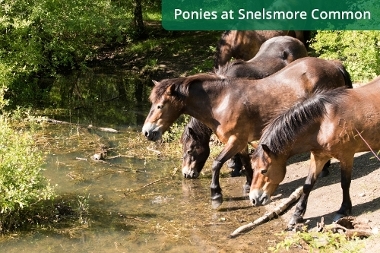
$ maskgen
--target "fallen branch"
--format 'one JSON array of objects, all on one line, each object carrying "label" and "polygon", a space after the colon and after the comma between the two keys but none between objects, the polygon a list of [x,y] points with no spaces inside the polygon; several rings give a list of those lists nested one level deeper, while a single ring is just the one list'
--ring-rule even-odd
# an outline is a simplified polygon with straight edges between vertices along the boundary
[{"label": "fallen branch", "polygon": [[252,222],[249,223],[241,226],[229,235],[230,238],[234,238],[243,233],[245,233],[251,230],[257,226],[265,223],[274,218],[276,218],[282,213],[293,203],[298,200],[303,193],[303,186],[297,188],[293,193],[278,206],[272,211],[266,213],[261,217]]},{"label": "fallen branch", "polygon": [[[152,185],[167,179],[169,179],[172,177],[166,177],[162,178],[155,180],[140,187],[136,189],[128,191],[131,192],[135,192],[145,188]],[[124,193],[125,196],[128,196],[126,195],[128,194]]]},{"label": "fallen branch", "polygon": [[149,221],[145,220],[135,217],[130,217],[128,216],[124,218],[128,219],[132,219],[140,222],[147,222]]},{"label": "fallen branch", "polygon": [[178,170],[177,168],[174,168],[173,173],[172,172],[171,176],[164,177],[153,181],[142,186],[136,189],[128,189],[128,191],[126,192],[124,192],[124,196],[128,196],[127,192],[130,193],[136,192],[140,190],[150,186],[157,183],[161,182],[165,180],[170,179],[175,175]]},{"label": "fallen branch", "polygon": [[88,125],[77,124],[65,121],[62,121],[49,118],[45,117],[43,117],[42,120],[38,120],[41,121],[45,121],[49,123],[58,124],[67,124],[74,125],[85,128],[90,129],[98,130],[98,131],[114,133],[119,133],[119,131],[112,128],[104,127],[96,127],[92,125],[91,124],[87,126]]},{"label": "fallen branch", "polygon": [[317,224],[317,228],[315,230],[318,232],[325,232],[340,233],[345,234],[348,239],[350,239],[354,237],[364,238],[376,234],[375,230],[371,228],[366,220],[361,220],[351,216],[347,216],[341,218],[335,222],[331,224],[327,225],[324,223],[324,219],[322,216],[321,221],[321,222]]},{"label": "fallen branch", "polygon": [[74,159],[82,161],[87,161],[87,158],[77,157]]},{"label": "fallen branch", "polygon": [[147,150],[151,151],[157,154],[157,155],[161,155],[161,152],[158,150],[148,147],[147,146]]},{"label": "fallen branch", "polygon": [[104,132],[116,133],[120,132],[119,131],[112,128],[100,127],[96,127],[92,125],[87,126],[88,129],[93,129]]}]

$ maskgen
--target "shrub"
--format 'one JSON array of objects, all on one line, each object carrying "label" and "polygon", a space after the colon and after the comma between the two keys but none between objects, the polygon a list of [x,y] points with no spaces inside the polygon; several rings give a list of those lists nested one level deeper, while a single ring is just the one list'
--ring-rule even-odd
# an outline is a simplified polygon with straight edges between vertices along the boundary
[{"label": "shrub", "polygon": [[33,134],[27,130],[23,129],[15,130],[11,125],[9,116],[3,113],[0,117],[0,231],[3,229],[3,225],[11,214],[42,200],[50,199],[53,195],[53,189],[42,174],[43,155],[34,144]]},{"label": "shrub", "polygon": [[4,68],[11,72],[12,76],[0,85],[6,85],[9,89],[8,95],[12,104],[19,104],[26,101],[32,104],[41,99],[36,93],[49,89],[40,80],[45,77],[53,77],[58,73],[64,73],[84,66],[86,61],[93,59],[100,48],[110,46],[128,41],[131,19],[132,15],[131,10],[132,3],[128,1],[124,3],[100,0],[78,0],[66,1],[44,0],[29,1],[23,0],[0,1],[0,62],[5,68],[0,67],[0,77]]},{"label": "shrub", "polygon": [[315,49],[317,55],[322,58],[329,59],[337,59],[342,61],[350,74],[353,81],[361,81],[365,82],[371,80],[375,77],[380,74],[380,50],[380,31],[318,31],[310,46]]}]

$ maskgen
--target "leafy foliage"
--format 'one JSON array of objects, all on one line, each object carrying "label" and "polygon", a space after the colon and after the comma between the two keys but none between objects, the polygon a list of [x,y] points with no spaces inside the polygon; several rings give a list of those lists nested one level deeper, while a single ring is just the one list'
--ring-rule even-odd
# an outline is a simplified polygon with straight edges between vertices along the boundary
[{"label": "leafy foliage", "polygon": [[[86,61],[93,58],[99,49],[105,46],[110,46],[131,40],[133,35],[133,27],[131,27],[132,11],[132,0],[115,2],[110,0],[77,0],[67,1],[45,0],[28,1],[23,0],[0,1],[0,72],[6,71],[0,74],[0,76],[7,75],[7,79],[1,79],[2,84],[10,88],[9,96],[16,97],[23,101],[27,99],[31,101],[38,99],[35,94],[48,88],[40,82],[41,78],[54,76],[58,73],[64,73],[73,69],[83,67]],[[15,104],[19,101],[11,101]]]},{"label": "leafy foliage", "polygon": [[42,171],[43,156],[37,149],[34,144],[33,134],[23,129],[15,130],[11,127],[8,116],[2,115],[0,117],[0,213],[4,216],[0,216],[0,226],[1,224],[1,218],[12,212],[29,206],[33,203],[42,200],[49,199],[53,194],[53,189],[46,181],[41,173]]},{"label": "leafy foliage", "polygon": [[313,47],[318,55],[323,58],[330,59],[338,59],[342,61],[350,74],[353,81],[368,81],[380,74],[380,31],[318,31],[311,46]]},{"label": "leafy foliage", "polygon": [[[282,252],[285,250],[290,252],[296,249],[302,249],[308,252],[334,252],[337,250],[340,252],[358,252],[362,249],[363,245],[363,241],[360,241],[359,238],[353,238],[353,240],[348,240],[345,235],[337,233],[327,232],[298,232],[287,236],[280,242],[274,247],[270,247],[269,250],[273,252]],[[280,236],[287,235],[284,231]]]}]

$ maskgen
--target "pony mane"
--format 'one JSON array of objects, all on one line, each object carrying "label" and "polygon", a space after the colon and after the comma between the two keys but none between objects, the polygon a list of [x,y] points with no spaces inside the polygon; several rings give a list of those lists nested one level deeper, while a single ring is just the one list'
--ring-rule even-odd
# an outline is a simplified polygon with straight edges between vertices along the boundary
[{"label": "pony mane", "polygon": [[[289,109],[282,113],[281,113],[275,118],[264,128],[263,133],[260,139],[260,143],[265,145],[276,155],[285,151],[287,145],[293,143],[297,135],[301,133],[301,132],[326,114],[326,104],[337,104],[343,96],[347,94],[347,88],[342,87],[333,90],[323,91],[317,91],[311,95],[303,98]],[[262,157],[263,151],[262,146],[260,145],[253,154],[253,158]]]},{"label": "pony mane", "polygon": [[233,31],[229,30],[226,30],[228,31],[224,31],[220,39],[218,40],[215,53],[214,62],[214,68],[218,68],[219,63],[220,59],[220,53],[221,47],[225,45],[226,43],[226,37]]},{"label": "pony mane", "polygon": [[153,89],[149,98],[152,103],[156,103],[167,91],[170,86],[172,86],[171,91],[171,95],[176,97],[181,100],[188,95],[188,91],[189,87],[192,83],[199,82],[209,81],[220,80],[220,78],[214,74],[201,73],[187,77],[181,77],[177,78],[165,79],[156,84]]},{"label": "pony mane", "polygon": [[[188,124],[187,124],[181,137],[181,143],[185,143],[189,140],[201,141],[205,142],[204,141],[208,143],[211,135],[213,131],[200,121],[192,117],[191,118]],[[192,129],[193,134],[190,133],[190,128]]]},{"label": "pony mane", "polygon": [[244,62],[246,61],[242,60],[237,59],[239,60],[230,61],[225,64],[226,65],[221,66],[217,69],[215,68],[214,70],[215,74],[221,78],[226,78],[227,76],[227,74],[230,70],[232,68],[236,65],[240,65],[246,63]]}]

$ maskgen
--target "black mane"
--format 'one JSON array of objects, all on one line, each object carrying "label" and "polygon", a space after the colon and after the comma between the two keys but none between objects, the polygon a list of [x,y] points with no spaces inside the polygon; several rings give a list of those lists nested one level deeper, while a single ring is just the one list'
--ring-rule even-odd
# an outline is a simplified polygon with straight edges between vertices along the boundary
[{"label": "black mane", "polygon": [[[189,140],[194,140],[198,142],[204,142],[208,143],[211,135],[213,131],[200,121],[192,117],[191,118],[189,122],[186,126],[182,135],[181,139],[181,143],[185,143]],[[190,132],[192,128],[192,135]]]},{"label": "black mane", "polygon": [[[259,143],[264,144],[275,154],[283,153],[287,146],[295,140],[296,136],[302,132],[306,128],[322,117],[326,114],[326,105],[329,104],[339,103],[340,98],[347,93],[345,88],[337,88],[337,89],[326,91],[318,91],[309,97],[304,98],[289,109],[280,114],[269,123],[264,129]],[[260,144],[259,146],[252,157],[260,156],[262,153],[262,146]]]},{"label": "black mane", "polygon": [[221,37],[217,43],[217,45],[214,60],[214,67],[216,70],[219,66],[220,57],[220,53],[221,47],[227,44],[226,42],[226,38],[231,32],[231,30],[226,30],[228,31],[224,31]]},{"label": "black mane", "polygon": [[171,89],[172,95],[177,97],[181,99],[188,94],[188,89],[191,84],[197,82],[220,80],[222,80],[214,74],[209,74],[201,73],[203,74],[198,74],[187,77],[181,77],[177,78],[165,79],[161,81],[155,85],[150,96],[151,103],[155,103],[165,94],[169,87],[173,87]]}]

